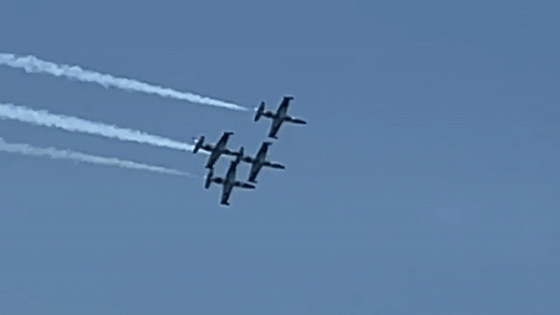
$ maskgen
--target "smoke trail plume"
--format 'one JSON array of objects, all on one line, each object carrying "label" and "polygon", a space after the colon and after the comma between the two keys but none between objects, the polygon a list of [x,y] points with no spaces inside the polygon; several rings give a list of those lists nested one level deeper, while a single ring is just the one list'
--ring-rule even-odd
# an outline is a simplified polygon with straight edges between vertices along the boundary
[{"label": "smoke trail plume", "polygon": [[6,143],[0,136],[0,151],[12,153],[17,153],[34,156],[49,156],[53,159],[68,159],[80,162],[84,162],[99,165],[107,165],[130,169],[143,170],[165,174],[192,177],[197,178],[194,175],[184,172],[159,166],[153,166],[115,158],[95,156],[67,150],[59,150],[53,147],[45,148],[41,148],[33,147],[27,144],[14,144]]},{"label": "smoke trail plume", "polygon": [[85,82],[92,82],[100,84],[106,88],[113,87],[129,91],[143,92],[150,94],[156,94],[163,97],[168,97],[180,100],[184,100],[195,103],[214,106],[241,111],[249,110],[239,105],[198,95],[192,93],[176,91],[172,89],[149,84],[132,79],[114,77],[114,76],[80,68],[79,66],[61,65],[39,59],[35,56],[17,57],[13,54],[0,53],[0,65],[6,65],[15,68],[22,68],[28,73],[47,73],[56,76],[63,76]]},{"label": "smoke trail plume", "polygon": [[52,114],[45,110],[37,111],[24,107],[11,104],[4,104],[0,103],[0,119],[10,119],[42,126],[59,128],[68,131],[86,133],[127,141],[149,144],[155,146],[164,147],[186,151],[191,151],[195,148],[193,145],[176,141],[166,138],[145,133],[140,131],[122,128],[112,125],[108,125],[98,122],[92,122],[80,118],[54,114]]}]

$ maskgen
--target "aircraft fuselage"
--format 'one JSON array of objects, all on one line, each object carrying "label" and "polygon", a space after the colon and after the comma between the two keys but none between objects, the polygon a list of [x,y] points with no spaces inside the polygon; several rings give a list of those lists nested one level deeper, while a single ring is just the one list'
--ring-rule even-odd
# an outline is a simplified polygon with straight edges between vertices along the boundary
[{"label": "aircraft fuselage", "polygon": [[232,190],[235,185],[236,179],[236,168],[238,163],[234,161],[232,161],[225,177],[225,179],[223,185],[223,192],[222,197],[221,204],[225,205],[229,205],[228,201],[230,194]]}]

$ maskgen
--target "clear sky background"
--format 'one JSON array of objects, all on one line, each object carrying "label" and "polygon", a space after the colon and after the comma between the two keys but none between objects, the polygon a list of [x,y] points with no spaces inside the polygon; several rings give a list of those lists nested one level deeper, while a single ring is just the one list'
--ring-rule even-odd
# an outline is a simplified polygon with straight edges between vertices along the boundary
[{"label": "clear sky background", "polygon": [[[151,4],[137,1],[54,1],[40,5],[35,1],[7,0],[0,3],[0,51],[72,65],[222,99],[252,108],[262,101],[275,111],[283,95],[295,96],[288,113],[308,120],[308,126],[283,125],[268,157],[287,166],[286,171],[262,170],[256,191],[234,190],[229,208],[219,206],[220,187],[204,190],[203,180],[0,152],[0,313],[59,314],[560,314],[560,293],[560,4],[556,1],[407,1],[155,1]],[[252,122],[253,112],[239,112],[115,89],[0,66],[0,101],[132,128],[186,142],[201,134],[214,143],[225,129],[235,131],[229,145],[254,154],[266,136],[271,120]],[[204,176],[206,156],[1,120],[0,135],[7,142],[65,149],[171,167]],[[221,159],[215,173],[223,175],[229,163]],[[246,180],[249,166],[244,164],[239,167],[239,177]]]}]

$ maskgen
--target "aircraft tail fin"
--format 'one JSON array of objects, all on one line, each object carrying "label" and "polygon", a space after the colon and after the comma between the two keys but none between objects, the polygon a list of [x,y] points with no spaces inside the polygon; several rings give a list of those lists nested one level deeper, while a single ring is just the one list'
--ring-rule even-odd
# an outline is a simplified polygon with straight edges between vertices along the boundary
[{"label": "aircraft tail fin", "polygon": [[236,153],[236,157],[235,162],[237,164],[243,159],[244,155],[244,148],[245,147],[241,146],[238,153]]}]

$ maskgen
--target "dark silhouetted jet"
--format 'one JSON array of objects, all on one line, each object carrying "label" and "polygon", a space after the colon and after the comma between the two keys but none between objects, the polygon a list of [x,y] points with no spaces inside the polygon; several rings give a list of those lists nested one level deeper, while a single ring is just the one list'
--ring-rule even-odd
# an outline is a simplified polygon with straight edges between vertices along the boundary
[{"label": "dark silhouetted jet", "polygon": [[260,148],[255,157],[247,156],[242,157],[242,161],[252,164],[248,180],[250,182],[256,183],[256,178],[260,170],[264,166],[269,167],[277,169],[285,169],[285,166],[278,163],[274,163],[266,160],[266,156],[268,148],[273,142],[263,142]]},{"label": "dark silhouetted jet", "polygon": [[288,106],[290,101],[294,99],[293,97],[289,96],[284,96],[281,103],[278,108],[276,113],[269,111],[265,111],[265,103],[261,102],[254,117],[254,121],[258,121],[261,116],[267,117],[272,119],[272,123],[268,137],[272,138],[277,139],[276,135],[281,125],[284,121],[293,123],[298,124],[306,124],[306,121],[298,118],[294,118],[287,115]]},{"label": "dark silhouetted jet", "polygon": [[205,181],[205,188],[208,189],[212,182],[223,185],[222,194],[220,204],[223,205],[229,206],[228,200],[232,191],[233,187],[238,187],[248,189],[255,189],[256,187],[252,184],[241,182],[236,180],[236,167],[240,162],[242,158],[243,154],[243,148],[242,146],[237,154],[236,152],[237,158],[233,161],[232,161],[226,174],[225,178],[213,177],[213,168],[210,168]]},{"label": "dark silhouetted jet", "polygon": [[211,169],[214,165],[218,158],[223,154],[235,156],[239,153],[233,152],[226,148],[226,145],[230,135],[233,135],[233,132],[224,132],[222,136],[214,146],[210,144],[204,144],[205,137],[201,135],[199,139],[193,138],[195,142],[195,146],[193,150],[193,154],[195,154],[201,149],[210,153],[206,167]]}]

